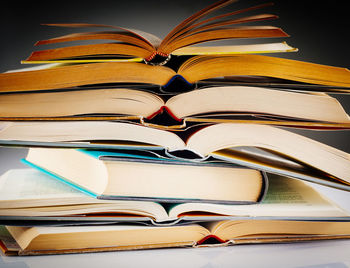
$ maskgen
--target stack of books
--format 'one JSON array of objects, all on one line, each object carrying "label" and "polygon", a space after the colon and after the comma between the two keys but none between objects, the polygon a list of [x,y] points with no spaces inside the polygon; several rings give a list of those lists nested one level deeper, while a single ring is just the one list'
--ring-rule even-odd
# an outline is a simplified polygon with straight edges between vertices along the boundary
[{"label": "stack of books", "polygon": [[[0,145],[28,147],[28,155],[23,161],[31,168],[9,170],[0,177],[0,246],[6,254],[50,254],[172,247],[289,242],[350,238],[350,214],[326,198],[304,181],[316,183],[346,191],[350,191],[350,154],[290,131],[290,127],[314,130],[346,130],[350,128],[350,119],[339,102],[327,93],[350,93],[350,72],[346,69],[262,55],[258,54],[298,51],[284,42],[209,47],[192,45],[210,41],[240,38],[279,38],[288,36],[282,29],[270,26],[247,26],[248,23],[276,19],[275,15],[255,13],[271,4],[264,4],[213,16],[213,12],[228,6],[234,1],[222,0],[199,11],[179,24],[162,40],[148,33],[114,26],[91,24],[53,24],[49,26],[90,29],[82,32],[39,41],[37,45],[93,40],[93,44],[66,46],[33,52],[24,62],[37,66],[0,74]],[[110,40],[100,44],[95,40]]]}]

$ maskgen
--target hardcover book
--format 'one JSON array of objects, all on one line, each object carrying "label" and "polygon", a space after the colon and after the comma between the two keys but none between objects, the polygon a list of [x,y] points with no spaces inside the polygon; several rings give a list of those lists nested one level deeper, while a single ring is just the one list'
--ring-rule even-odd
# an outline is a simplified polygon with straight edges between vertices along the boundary
[{"label": "hardcover book", "polygon": [[[342,189],[349,190],[350,158],[348,153],[311,139],[285,130],[265,125],[228,123],[224,124],[206,125],[192,129],[187,132],[174,132],[126,123],[101,121],[83,121],[79,122],[5,122],[0,132],[0,142],[4,145],[79,148],[112,149],[130,149],[134,151],[132,155],[137,155],[137,151],[147,151],[155,157],[160,156],[175,159],[185,159],[189,161],[205,161],[210,158],[244,166],[273,173],[281,174],[322,184]],[[46,168],[43,164],[48,158],[43,154],[39,162],[28,159],[27,160],[41,167]],[[40,150],[32,148],[31,151]]]},{"label": "hardcover book", "polygon": [[181,77],[188,85],[211,79],[222,78],[231,84],[235,77],[255,76],[286,80],[290,83],[299,83],[311,85],[318,90],[322,91],[322,86],[335,89],[331,91],[347,92],[350,86],[350,74],[349,69],[268,56],[258,55],[241,55],[232,56],[228,55],[216,56],[196,56],[190,58],[180,65],[176,71],[166,66],[152,66],[141,63],[129,62],[108,62],[88,64],[58,65],[54,67],[42,68],[38,70],[21,70],[0,74],[0,92],[23,92],[68,89],[81,86],[94,85],[99,85],[121,83],[139,83],[165,86],[176,77]]},{"label": "hardcover book", "polygon": [[122,154],[110,152],[82,150],[58,149],[47,149],[31,148],[25,160],[27,164],[95,197],[101,199],[138,200],[145,200],[163,202],[203,202],[226,203],[252,203],[259,202],[264,196],[266,186],[265,177],[261,172],[251,169],[217,162],[208,164],[182,161],[160,160],[154,157],[139,157],[128,154]]},{"label": "hardcover book", "polygon": [[[350,237],[350,222],[291,221],[257,220],[226,220],[228,221],[211,222],[200,224],[183,225],[162,227],[135,225],[87,226],[33,227],[5,226],[10,235],[2,242],[3,251],[11,254],[26,255],[58,254],[69,253],[80,253],[109,251],[174,247],[191,247],[206,246],[206,242],[215,240],[217,245],[253,244],[258,243],[278,243],[310,241],[333,239],[346,239]],[[10,250],[6,246],[5,241],[10,245]]]},{"label": "hardcover book", "polygon": [[166,226],[180,224],[208,221],[249,219],[270,220],[339,221],[349,221],[349,213],[330,201],[319,192],[305,182],[278,175],[268,174],[269,187],[266,194],[261,202],[256,204],[230,204],[199,202],[188,202],[191,200],[185,200],[181,203],[161,203],[161,198],[156,202],[132,200],[107,200],[97,199],[90,195],[34,169],[16,169],[10,170],[0,177],[0,223],[6,225],[34,226],[47,225],[77,225],[115,223],[131,224],[140,223],[148,225]]},{"label": "hardcover book", "polygon": [[350,118],[337,100],[324,93],[302,93],[287,91],[282,91],[259,87],[237,86],[213,86],[175,95],[162,95],[146,90],[138,90],[134,88],[114,88],[94,90],[74,90],[59,92],[3,94],[0,99],[0,120],[50,120],[124,120],[133,121],[150,126],[173,129],[183,129],[190,125],[205,123],[235,122],[240,123],[245,122],[308,128],[313,129],[341,129],[350,127]]}]

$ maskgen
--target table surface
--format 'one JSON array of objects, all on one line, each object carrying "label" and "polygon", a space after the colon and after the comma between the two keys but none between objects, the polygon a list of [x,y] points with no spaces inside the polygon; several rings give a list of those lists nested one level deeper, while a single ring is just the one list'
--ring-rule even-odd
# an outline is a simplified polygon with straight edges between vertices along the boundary
[{"label": "table surface", "polygon": [[[82,254],[76,254],[45,256],[32,256],[10,257],[0,255],[0,268],[48,267],[52,268],[61,267],[97,267],[101,265],[105,267],[197,267],[205,268],[210,267],[284,267],[341,268],[350,267],[350,240],[339,240],[337,241],[326,241],[280,244],[250,245],[240,245],[225,247],[203,248],[183,248],[128,251]],[[26,167],[18,161],[26,155],[26,150],[22,149],[8,148],[0,148],[0,174],[11,168],[21,168]],[[321,186],[313,185],[315,187],[332,200],[350,212],[350,193]]]}]

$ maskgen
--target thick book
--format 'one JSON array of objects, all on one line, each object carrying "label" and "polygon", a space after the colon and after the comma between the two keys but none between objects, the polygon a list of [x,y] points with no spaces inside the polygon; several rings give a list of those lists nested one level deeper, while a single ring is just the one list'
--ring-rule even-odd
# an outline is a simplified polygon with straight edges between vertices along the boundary
[{"label": "thick book", "polygon": [[[107,62],[90,64],[56,65],[45,68],[14,71],[0,74],[0,93],[54,90],[75,88],[81,86],[113,84],[118,83],[139,83],[156,85],[166,87],[175,78],[181,78],[187,84],[191,85],[199,82],[218,78],[229,83],[233,83],[236,77],[263,77],[286,80],[290,84],[296,83],[310,85],[322,91],[324,85],[329,91],[342,92],[349,92],[350,82],[350,73],[348,69],[282,58],[260,55],[230,55],[214,56],[202,55],[192,57],[184,61],[176,71],[166,66],[152,66],[135,62]],[[303,90],[308,90],[306,86]],[[177,91],[181,91],[180,87]]]},{"label": "thick book", "polygon": [[228,220],[224,221],[212,222],[199,224],[181,225],[162,227],[135,225],[76,226],[44,227],[32,227],[6,226],[7,232],[3,232],[2,248],[5,253],[23,255],[32,255],[53,254],[95,252],[173,247],[194,247],[212,245],[225,245],[267,243],[279,243],[338,239],[348,239],[350,235],[350,222],[291,221],[285,220]]},{"label": "thick book", "polygon": [[204,161],[210,158],[218,159],[228,163],[233,163],[256,169],[289,176],[319,183],[346,190],[350,190],[350,158],[348,153],[311,139],[288,131],[267,125],[226,123],[211,125],[205,125],[191,129],[187,132],[174,132],[132,124],[117,122],[107,122],[81,121],[79,122],[6,122],[1,124],[0,137],[0,144],[5,145],[53,147],[109,149],[121,149],[144,150],[155,153],[156,157],[160,153],[165,157],[179,159],[183,158],[189,161]]},{"label": "thick book", "polygon": [[324,93],[302,93],[287,91],[282,91],[259,87],[237,86],[213,86],[171,96],[159,94],[145,90],[139,90],[127,88],[110,88],[95,90],[76,90],[57,92],[51,92],[7,94],[0,95],[0,120],[132,120],[147,125],[157,126],[165,128],[181,128],[198,123],[242,122],[257,123],[308,128],[315,129],[324,128],[329,129],[350,128],[350,118],[336,99]]},{"label": "thick book", "polygon": [[[213,13],[233,3],[233,0],[224,0],[212,4],[197,12],[177,25],[162,40],[158,37],[143,31],[108,25],[80,23],[68,23],[46,24],[50,26],[88,29],[90,30],[39,41],[35,45],[56,44],[63,43],[63,47],[33,52],[31,56],[24,62],[29,63],[56,62],[70,62],[78,63],[112,61],[144,61],[151,64],[166,64],[171,55],[179,56],[188,55],[215,54],[256,53],[276,52],[295,51],[283,43],[269,44],[260,44],[217,46],[202,47],[193,45],[212,41],[243,38],[248,39],[280,37],[288,37],[286,33],[279,28],[265,25],[257,26],[248,26],[244,24],[275,19],[278,17],[270,14],[248,14],[268,6],[272,3],[262,4],[214,16]],[[92,43],[83,45],[64,46],[66,42],[83,41]],[[115,41],[99,43],[90,41],[100,40]]]},{"label": "thick book", "polygon": [[137,223],[164,226],[203,221],[212,221],[232,219],[288,220],[339,221],[350,221],[349,213],[329,200],[311,186],[302,181],[293,179],[278,175],[268,174],[269,182],[269,188],[262,202],[255,204],[231,204],[199,203],[189,202],[169,204],[156,202],[128,200],[103,200],[95,198],[45,174],[34,169],[16,169],[8,171],[0,177],[0,224],[7,225],[33,226],[48,225],[77,225],[115,223]]},{"label": "thick book", "polygon": [[31,148],[25,160],[28,164],[91,195],[100,199],[141,200],[148,200],[162,202],[203,202],[226,203],[252,203],[259,202],[264,196],[266,186],[264,175],[258,171],[237,166],[227,165],[219,162],[210,164],[180,161],[172,161],[160,160],[154,157],[135,157],[111,152],[45,148]]}]

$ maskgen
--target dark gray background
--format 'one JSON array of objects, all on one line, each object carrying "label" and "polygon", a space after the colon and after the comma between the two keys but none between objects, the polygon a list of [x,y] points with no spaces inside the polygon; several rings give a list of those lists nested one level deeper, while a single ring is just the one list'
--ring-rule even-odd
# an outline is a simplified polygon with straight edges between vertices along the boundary
[{"label": "dark gray background", "polygon": [[[156,0],[142,1],[138,0],[116,1],[99,0],[93,1],[64,1],[3,1],[1,8],[1,34],[0,51],[1,55],[0,68],[1,72],[11,69],[24,67],[19,62],[25,58],[36,48],[32,46],[36,41],[53,37],[71,32],[70,30],[53,27],[41,26],[41,23],[85,22],[92,23],[109,24],[144,30],[162,37],[176,25],[194,12],[213,2],[206,0],[187,1],[183,0],[173,1],[164,1]],[[342,67],[349,67],[349,30],[348,7],[346,1],[309,1],[296,0],[292,1],[274,1],[275,5],[264,9],[260,12],[273,13],[281,17],[277,20],[266,23],[281,27],[292,37],[285,39],[290,45],[299,48],[299,52],[275,55],[295,59]],[[350,153],[350,145],[348,141],[350,136],[348,131],[327,132],[313,131],[301,131],[297,132],[314,138],[344,150]],[[233,10],[266,2],[260,1],[241,0],[224,10]],[[341,96],[337,96],[349,114],[350,108],[350,96]],[[272,39],[266,41],[276,41]]]}]

